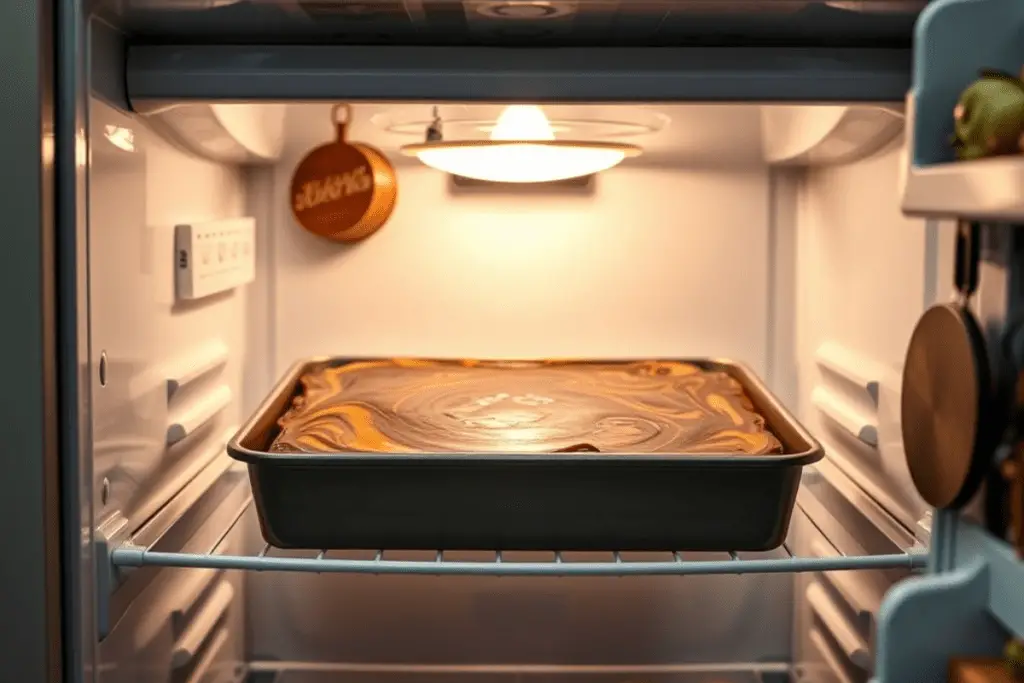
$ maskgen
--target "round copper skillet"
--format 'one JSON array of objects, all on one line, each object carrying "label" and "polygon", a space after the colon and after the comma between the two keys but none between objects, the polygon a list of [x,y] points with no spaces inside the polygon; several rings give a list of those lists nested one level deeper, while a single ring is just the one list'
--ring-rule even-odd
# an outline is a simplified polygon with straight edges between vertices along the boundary
[{"label": "round copper skillet", "polygon": [[956,302],[932,306],[920,319],[911,337],[903,373],[901,415],[905,453],[914,484],[925,501],[937,508],[961,508],[976,494],[989,470],[1000,435],[1001,423],[996,417],[996,404],[993,377],[982,331],[968,306],[969,298],[977,288],[980,257],[980,227],[974,224],[962,223],[958,226],[955,276],[959,296]]},{"label": "round copper skillet", "polygon": [[379,150],[366,144],[348,142],[347,127],[351,120],[351,108],[344,103],[333,107],[331,116],[336,130],[336,139],[309,152],[298,165],[292,179],[290,195],[293,215],[301,227],[317,235],[334,241],[347,242],[364,239],[382,227],[392,214],[397,200],[397,181],[394,168]]}]

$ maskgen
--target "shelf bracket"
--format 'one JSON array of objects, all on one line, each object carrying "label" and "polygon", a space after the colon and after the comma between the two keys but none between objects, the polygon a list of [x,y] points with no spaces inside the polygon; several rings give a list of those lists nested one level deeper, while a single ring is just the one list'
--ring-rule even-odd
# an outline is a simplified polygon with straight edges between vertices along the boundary
[{"label": "shelf bracket", "polygon": [[950,657],[1000,657],[1005,645],[1007,630],[1018,635],[1024,630],[1024,592],[1019,587],[1024,584],[1024,565],[1014,561],[1012,550],[1008,545],[972,525],[961,523],[955,538],[953,568],[947,572],[912,578],[896,585],[884,600],[879,618],[878,645],[875,683],[896,683],[913,680],[917,683],[945,683]]},{"label": "shelf bracket", "polygon": [[113,626],[110,605],[112,596],[120,582],[123,570],[116,565],[113,560],[115,550],[124,550],[130,536],[129,520],[118,510],[96,528],[93,539],[95,566],[95,579],[97,586],[95,601],[98,638],[102,641],[110,632]]}]

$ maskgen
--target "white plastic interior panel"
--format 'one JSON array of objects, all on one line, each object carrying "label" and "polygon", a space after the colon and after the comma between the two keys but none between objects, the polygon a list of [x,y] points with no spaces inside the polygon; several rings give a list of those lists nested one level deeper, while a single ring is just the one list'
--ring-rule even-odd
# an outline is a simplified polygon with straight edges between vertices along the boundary
[{"label": "white plastic interior panel", "polygon": [[[246,609],[244,594],[245,577],[242,573],[163,569],[135,578],[147,580],[146,586],[126,603],[113,630],[102,640],[98,649],[99,666],[96,679],[104,683],[138,683],[142,681],[194,683],[235,680],[247,656],[245,639]],[[180,532],[179,547],[186,548],[212,544],[222,534],[226,516],[231,515],[232,497],[228,495],[220,506],[213,506],[206,519]],[[236,528],[219,544],[219,553],[244,552],[244,531]],[[124,590],[131,590],[131,586],[125,583]]]},{"label": "white plastic interior panel", "polygon": [[851,624],[844,612],[844,607],[839,605],[821,584],[811,584],[803,594],[804,599],[808,602],[814,617],[824,626],[835,641],[847,661],[861,671],[870,671],[873,659],[869,644],[854,624]]},{"label": "white plastic interior panel", "polygon": [[170,421],[167,430],[167,442],[169,446],[174,445],[183,440],[194,435],[209,423],[231,403],[232,393],[230,387],[225,384],[220,384],[195,397],[185,405],[172,409]]},{"label": "white plastic interior panel", "polygon": [[284,121],[286,106],[281,104],[223,103],[203,103],[172,106],[154,115],[151,122],[154,127],[195,154],[213,161],[236,164],[272,163],[278,159],[283,147]]},{"label": "white plastic interior panel", "polygon": [[880,394],[881,378],[891,379],[892,370],[858,354],[835,342],[826,342],[816,350],[816,363],[824,374],[829,374],[846,384],[848,388],[855,388],[860,395],[858,399],[877,406]]},{"label": "white plastic interior panel", "polygon": [[811,403],[820,413],[828,418],[831,422],[862,443],[873,448],[878,447],[878,427],[873,416],[860,410],[850,403],[841,398],[834,392],[820,385],[812,392]]},{"label": "white plastic interior panel", "polygon": [[822,165],[852,162],[875,153],[893,141],[903,130],[903,114],[894,108],[878,106],[821,106],[817,107],[776,105],[762,107],[762,121],[766,162],[774,164],[801,165]]},{"label": "white plastic interior panel", "polygon": [[238,427],[231,425],[210,441],[209,445],[169,464],[156,485],[136,504],[120,512],[125,516],[129,529],[136,529],[157,512],[186,485],[218,459],[223,457],[225,446]]},{"label": "white plastic interior panel", "polygon": [[[93,129],[89,211],[90,345],[93,353],[92,412],[96,521],[120,513],[137,525],[162,506],[224,442],[224,432],[242,419],[234,398],[242,394],[243,360],[246,356],[245,289],[240,288],[198,301],[178,301],[175,292],[175,226],[244,217],[245,190],[242,172],[186,154],[153,133],[141,119],[125,116],[94,100],[90,114]],[[182,417],[189,417],[189,438],[168,446],[168,427],[181,422]]]},{"label": "white plastic interior panel", "polygon": [[[909,529],[890,513],[886,507],[867,492],[838,466],[825,460],[805,471],[797,501],[798,506],[806,513],[828,542],[840,554],[848,556],[861,554],[903,552],[919,549],[920,542]],[[879,575],[888,575],[892,581],[906,576],[908,569],[900,568],[879,570]],[[863,599],[853,603],[860,609],[867,604]],[[880,589],[876,595],[878,607],[883,596]],[[822,556],[815,547],[812,556]],[[863,576],[872,576],[870,572]]]},{"label": "white plastic interior panel", "polygon": [[172,402],[177,394],[185,387],[226,364],[229,357],[229,350],[226,344],[220,339],[214,339],[199,347],[192,349],[186,354],[174,359],[165,366],[165,372],[168,400]]},{"label": "white plastic interior panel", "polygon": [[940,258],[934,246],[937,228],[902,216],[899,209],[898,180],[901,151],[898,143],[856,163],[808,170],[801,187],[797,234],[797,283],[796,328],[798,337],[796,356],[801,362],[800,418],[826,447],[827,457],[911,530],[929,510],[918,495],[906,468],[900,424],[901,375],[907,342],[920,314],[939,297],[936,266]]},{"label": "white plastic interior panel", "polygon": [[[330,244],[297,228],[284,197],[295,165],[309,149],[330,139],[333,133],[327,105],[307,105],[289,111],[288,146],[275,175],[273,215],[265,223],[273,233],[275,320],[271,321],[278,373],[300,357],[324,354],[522,357],[537,356],[625,357],[639,355],[733,357],[763,373],[766,365],[768,250],[768,172],[761,162],[758,107],[665,107],[671,124],[654,136],[629,139],[645,148],[645,155],[599,176],[591,192],[555,194],[528,189],[453,195],[445,175],[395,154],[408,136],[385,136],[357,106],[350,139],[372,141],[396,162],[399,190],[398,207],[387,225],[369,240],[352,246]],[[331,293],[330,307],[310,292]]]},{"label": "white plastic interior panel", "polygon": [[[910,575],[904,570],[881,570],[877,571],[808,573],[795,577],[796,595],[794,622],[794,666],[804,679],[825,681],[846,680],[866,683],[873,671],[876,626],[884,593],[895,583]],[[815,557],[829,557],[910,547],[917,543],[912,534],[838,468],[826,461],[806,471],[791,525],[790,546],[795,553]]]},{"label": "white plastic interior panel", "polygon": [[[202,647],[212,638],[217,639],[216,631],[230,607],[236,602],[236,591],[229,581],[222,579],[210,590],[206,601],[202,603],[191,621],[182,626],[180,635],[175,642],[171,659],[172,668],[181,669],[191,664],[202,666]],[[214,645],[211,649],[218,649]]]}]

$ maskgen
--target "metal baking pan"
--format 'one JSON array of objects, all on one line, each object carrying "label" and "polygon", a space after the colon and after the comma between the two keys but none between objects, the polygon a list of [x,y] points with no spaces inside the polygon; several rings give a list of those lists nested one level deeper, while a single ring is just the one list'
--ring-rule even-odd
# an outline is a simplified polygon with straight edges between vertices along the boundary
[{"label": "metal baking pan", "polygon": [[247,464],[263,536],[268,543],[280,548],[325,550],[340,549],[473,550],[766,551],[780,546],[786,535],[803,467],[822,459],[823,450],[747,367],[727,360],[677,359],[709,370],[725,371],[740,383],[783,447],[783,455],[694,455],[571,453],[484,453],[430,454],[334,453],[300,454],[267,452],[279,432],[278,421],[301,389],[299,378],[307,372],[365,359],[320,358],[295,364],[227,446],[230,456]]}]

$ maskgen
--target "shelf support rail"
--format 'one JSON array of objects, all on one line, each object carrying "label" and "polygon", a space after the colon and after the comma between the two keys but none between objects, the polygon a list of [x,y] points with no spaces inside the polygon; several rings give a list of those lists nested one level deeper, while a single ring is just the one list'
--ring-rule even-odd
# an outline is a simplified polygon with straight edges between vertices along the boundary
[{"label": "shelf support rail", "polygon": [[727,560],[686,560],[678,553],[672,553],[667,561],[627,561],[617,552],[610,552],[608,561],[566,562],[563,553],[554,552],[550,561],[511,562],[499,551],[494,551],[491,561],[454,561],[445,559],[443,551],[436,551],[432,560],[385,559],[385,550],[378,550],[372,559],[344,559],[327,557],[329,551],[319,551],[308,557],[281,557],[272,555],[274,548],[268,545],[257,555],[231,555],[161,552],[126,544],[111,551],[111,562],[115,567],[126,568],[147,566],[345,574],[533,576],[644,576],[738,574],[764,574],[900,568],[914,570],[925,566],[928,557],[923,553],[913,552],[867,556],[757,558],[745,558],[731,552]]}]

